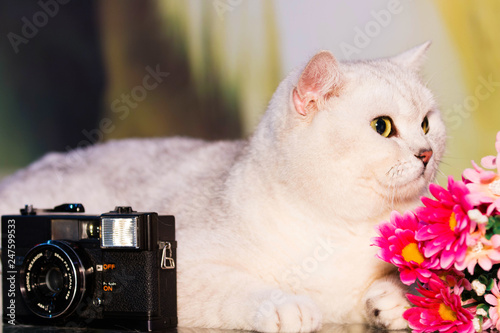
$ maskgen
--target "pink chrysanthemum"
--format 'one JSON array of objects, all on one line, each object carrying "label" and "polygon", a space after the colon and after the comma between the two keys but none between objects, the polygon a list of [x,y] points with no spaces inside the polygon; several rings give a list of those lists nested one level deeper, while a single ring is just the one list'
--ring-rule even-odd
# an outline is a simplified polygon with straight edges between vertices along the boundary
[{"label": "pink chrysanthemum", "polygon": [[467,247],[466,242],[467,235],[470,230],[471,224],[467,211],[472,207],[465,197],[469,192],[464,183],[460,181],[456,181],[450,176],[448,179],[448,190],[434,184],[429,185],[429,190],[436,199],[436,201],[426,197],[422,197],[422,203],[426,206],[416,208],[416,214],[423,224],[417,233],[416,238],[418,241],[425,242],[425,250],[424,255],[429,258],[439,258],[440,264],[443,269],[449,269],[457,261],[463,261],[465,256]]},{"label": "pink chrysanthemum", "polygon": [[490,294],[485,295],[485,299],[491,306],[489,310],[489,316],[491,320],[491,324],[498,330],[500,330],[500,291],[495,278],[495,280],[494,285],[492,289]]},{"label": "pink chrysanthemum", "polygon": [[414,213],[410,212],[406,212],[402,215],[395,211],[391,213],[389,222],[386,221],[377,226],[377,231],[380,236],[373,239],[374,245],[380,247],[377,257],[385,261],[393,264],[399,268],[401,281],[408,285],[414,283],[417,279],[423,283],[427,282],[431,275],[430,269],[438,268],[438,263],[424,257],[420,243],[415,239],[415,235],[418,229],[418,221]]},{"label": "pink chrysanthemum", "polygon": [[463,260],[455,263],[455,267],[459,270],[464,270],[467,268],[470,275],[474,274],[474,269],[477,263],[484,271],[489,271],[494,264],[500,263],[500,235],[497,234],[492,236],[490,240],[486,239],[484,233],[479,230],[467,236],[467,247],[466,254]]},{"label": "pink chrysanthemum", "polygon": [[497,132],[495,147],[497,151],[497,156],[486,156],[481,160],[481,164],[484,168],[491,169],[497,169],[497,172],[481,169],[476,163],[472,162],[474,169],[466,169],[463,173],[463,178],[469,183],[465,184],[471,193],[467,197],[475,207],[484,204],[488,205],[487,214],[490,215],[495,211],[500,212],[500,132]]},{"label": "pink chrysanthemum", "polygon": [[461,271],[452,268],[447,270],[438,270],[434,272],[444,283],[450,287],[454,288],[460,293],[462,293],[464,289],[469,291],[472,290],[471,283],[465,278],[465,274]]},{"label": "pink chrysanthemum", "polygon": [[427,332],[435,332],[452,333],[456,332],[461,333],[471,333],[475,332],[473,324],[474,315],[469,310],[462,308],[460,295],[457,290],[449,287],[434,275],[429,281],[427,285],[429,289],[418,288],[418,291],[424,296],[407,295],[408,299],[416,306],[405,311],[403,316],[409,323],[410,328],[416,333]]}]

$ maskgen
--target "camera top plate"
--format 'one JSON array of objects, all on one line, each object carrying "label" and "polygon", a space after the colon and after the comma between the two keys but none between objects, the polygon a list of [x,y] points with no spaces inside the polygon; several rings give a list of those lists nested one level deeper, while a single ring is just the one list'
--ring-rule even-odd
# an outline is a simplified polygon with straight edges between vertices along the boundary
[{"label": "camera top plate", "polygon": [[33,205],[25,205],[25,207],[20,209],[21,215],[35,215],[39,213],[84,213],[85,211],[84,206],[79,203],[68,203],[59,205],[51,209],[38,209],[33,207]]}]

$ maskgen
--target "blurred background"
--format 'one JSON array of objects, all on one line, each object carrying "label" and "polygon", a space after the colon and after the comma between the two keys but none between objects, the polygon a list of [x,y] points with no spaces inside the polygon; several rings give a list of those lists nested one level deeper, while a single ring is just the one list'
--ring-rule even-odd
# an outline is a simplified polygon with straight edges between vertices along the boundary
[{"label": "blurred background", "polygon": [[33,161],[49,151],[66,151],[115,138],[183,135],[213,140],[245,137],[252,132],[280,80],[293,68],[304,65],[310,56],[322,49],[331,50],[338,59],[361,59],[391,56],[427,40],[433,41],[423,72],[424,79],[435,93],[448,126],[448,151],[441,167],[440,183],[448,173],[458,177],[471,161],[494,153],[495,134],[500,130],[500,3],[495,0],[472,1],[462,0],[353,0],[349,1],[315,0],[87,0],[1,0],[0,5],[0,119],[0,178]]}]

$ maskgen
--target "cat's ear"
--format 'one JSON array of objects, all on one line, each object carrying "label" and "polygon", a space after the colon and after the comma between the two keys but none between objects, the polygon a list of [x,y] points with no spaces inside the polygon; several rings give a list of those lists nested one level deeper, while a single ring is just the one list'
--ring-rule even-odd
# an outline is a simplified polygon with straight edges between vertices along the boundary
[{"label": "cat's ear", "polygon": [[425,54],[426,56],[427,51],[431,44],[431,40],[424,43],[414,47],[392,58],[392,62],[393,61],[411,69],[418,71],[425,59]]},{"label": "cat's ear", "polygon": [[334,56],[329,51],[321,51],[314,56],[309,62],[302,73],[296,86],[293,91],[293,101],[295,109],[300,115],[305,116],[319,109],[324,101],[334,94],[340,88],[340,75],[338,63]]}]

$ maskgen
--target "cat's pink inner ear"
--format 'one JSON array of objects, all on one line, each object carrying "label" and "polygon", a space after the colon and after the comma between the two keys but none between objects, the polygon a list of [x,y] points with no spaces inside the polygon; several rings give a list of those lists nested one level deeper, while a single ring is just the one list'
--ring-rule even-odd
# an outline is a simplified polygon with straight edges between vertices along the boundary
[{"label": "cat's pink inner ear", "polygon": [[293,90],[293,101],[297,112],[304,116],[318,109],[318,105],[330,96],[339,85],[339,74],[338,63],[332,54],[327,51],[321,51],[312,58],[302,73],[296,88]]}]

